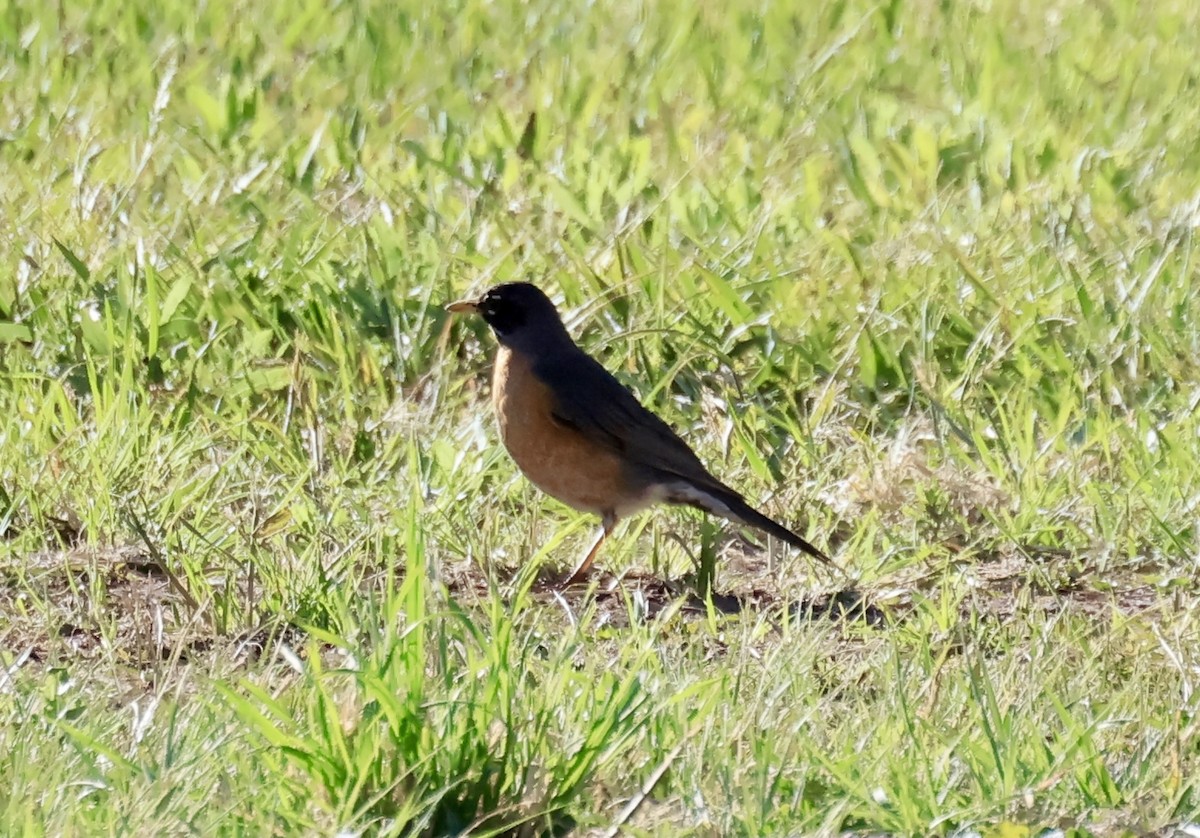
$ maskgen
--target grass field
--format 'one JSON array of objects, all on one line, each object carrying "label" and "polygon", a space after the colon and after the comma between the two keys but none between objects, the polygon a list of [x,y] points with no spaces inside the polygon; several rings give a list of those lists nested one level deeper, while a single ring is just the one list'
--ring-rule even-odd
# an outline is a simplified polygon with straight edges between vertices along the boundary
[{"label": "grass field", "polygon": [[[1200,308],[1192,243],[1200,218],[1200,7],[1191,0],[1056,0],[578,3],[468,0],[440,4],[16,0],[0,9],[0,835],[975,835],[1195,835],[1200,815],[1200,630],[1196,528],[1200,509]],[[587,587],[559,593],[547,581],[575,560],[595,523],[531,489],[498,445],[487,401],[491,338],[483,324],[449,320],[442,303],[506,280],[533,280],[554,295],[577,339],[680,430],[724,479],[837,558],[847,579],[695,512],[662,509],[624,524]],[[694,568],[716,561],[715,595],[696,599]]]}]

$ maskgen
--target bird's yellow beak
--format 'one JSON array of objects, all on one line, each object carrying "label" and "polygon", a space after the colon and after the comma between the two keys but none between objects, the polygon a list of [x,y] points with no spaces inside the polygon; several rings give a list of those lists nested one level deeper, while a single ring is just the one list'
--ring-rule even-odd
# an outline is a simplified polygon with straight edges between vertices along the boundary
[{"label": "bird's yellow beak", "polygon": [[478,313],[478,300],[461,300],[447,305],[446,310],[453,313]]}]

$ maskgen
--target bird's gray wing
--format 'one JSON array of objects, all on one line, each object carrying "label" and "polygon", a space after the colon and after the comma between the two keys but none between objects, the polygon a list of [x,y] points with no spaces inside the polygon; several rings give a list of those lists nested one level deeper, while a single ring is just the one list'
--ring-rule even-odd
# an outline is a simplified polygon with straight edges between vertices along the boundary
[{"label": "bird's gray wing", "polygon": [[576,347],[569,350],[548,354],[534,364],[533,371],[551,393],[553,419],[598,444],[623,456],[643,479],[667,486],[669,502],[695,506],[734,521],[758,528],[833,566],[829,558],[802,537],[749,506],[738,492],[722,483],[708,472],[687,444],[660,418],[642,406],[635,397],[597,362]]},{"label": "bird's gray wing", "polygon": [[655,473],[662,479],[680,478],[701,485],[727,489],[711,475],[687,444],[660,418],[640,404],[634,395],[597,362],[581,350],[572,346],[570,351],[559,352],[539,360],[534,366],[534,374],[548,387],[554,401],[552,412],[556,421],[575,430],[592,441],[624,456],[633,468]]}]

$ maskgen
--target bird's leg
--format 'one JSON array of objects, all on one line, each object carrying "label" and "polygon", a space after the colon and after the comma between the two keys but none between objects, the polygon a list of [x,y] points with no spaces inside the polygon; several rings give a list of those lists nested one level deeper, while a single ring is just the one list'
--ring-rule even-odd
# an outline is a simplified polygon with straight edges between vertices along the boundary
[{"label": "bird's leg", "polygon": [[611,513],[605,513],[602,517],[602,525],[595,540],[585,556],[563,583],[563,588],[579,581],[587,571],[593,563],[604,541],[614,528],[616,521],[616,516]]}]

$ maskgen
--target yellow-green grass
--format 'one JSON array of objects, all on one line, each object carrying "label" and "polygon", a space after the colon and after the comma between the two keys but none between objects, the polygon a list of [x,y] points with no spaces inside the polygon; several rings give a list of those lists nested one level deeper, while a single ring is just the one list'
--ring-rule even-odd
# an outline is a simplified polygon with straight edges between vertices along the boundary
[{"label": "yellow-green grass", "polygon": [[[1196,608],[1200,345],[1192,238],[1200,218],[1200,8],[1188,0],[768,3],[267,3],[13,2],[0,10],[0,759],[0,834],[621,834],[663,835],[1145,833],[1200,821],[1200,636]],[[442,302],[509,280],[534,280],[556,297],[578,339],[685,435],[722,478],[837,557],[851,581],[688,512],[662,510],[635,519],[605,548],[596,585],[557,596],[543,580],[575,559],[593,522],[530,489],[498,446],[486,402],[490,337],[481,324],[449,323]],[[715,598],[688,599],[695,569],[715,562]]]}]

